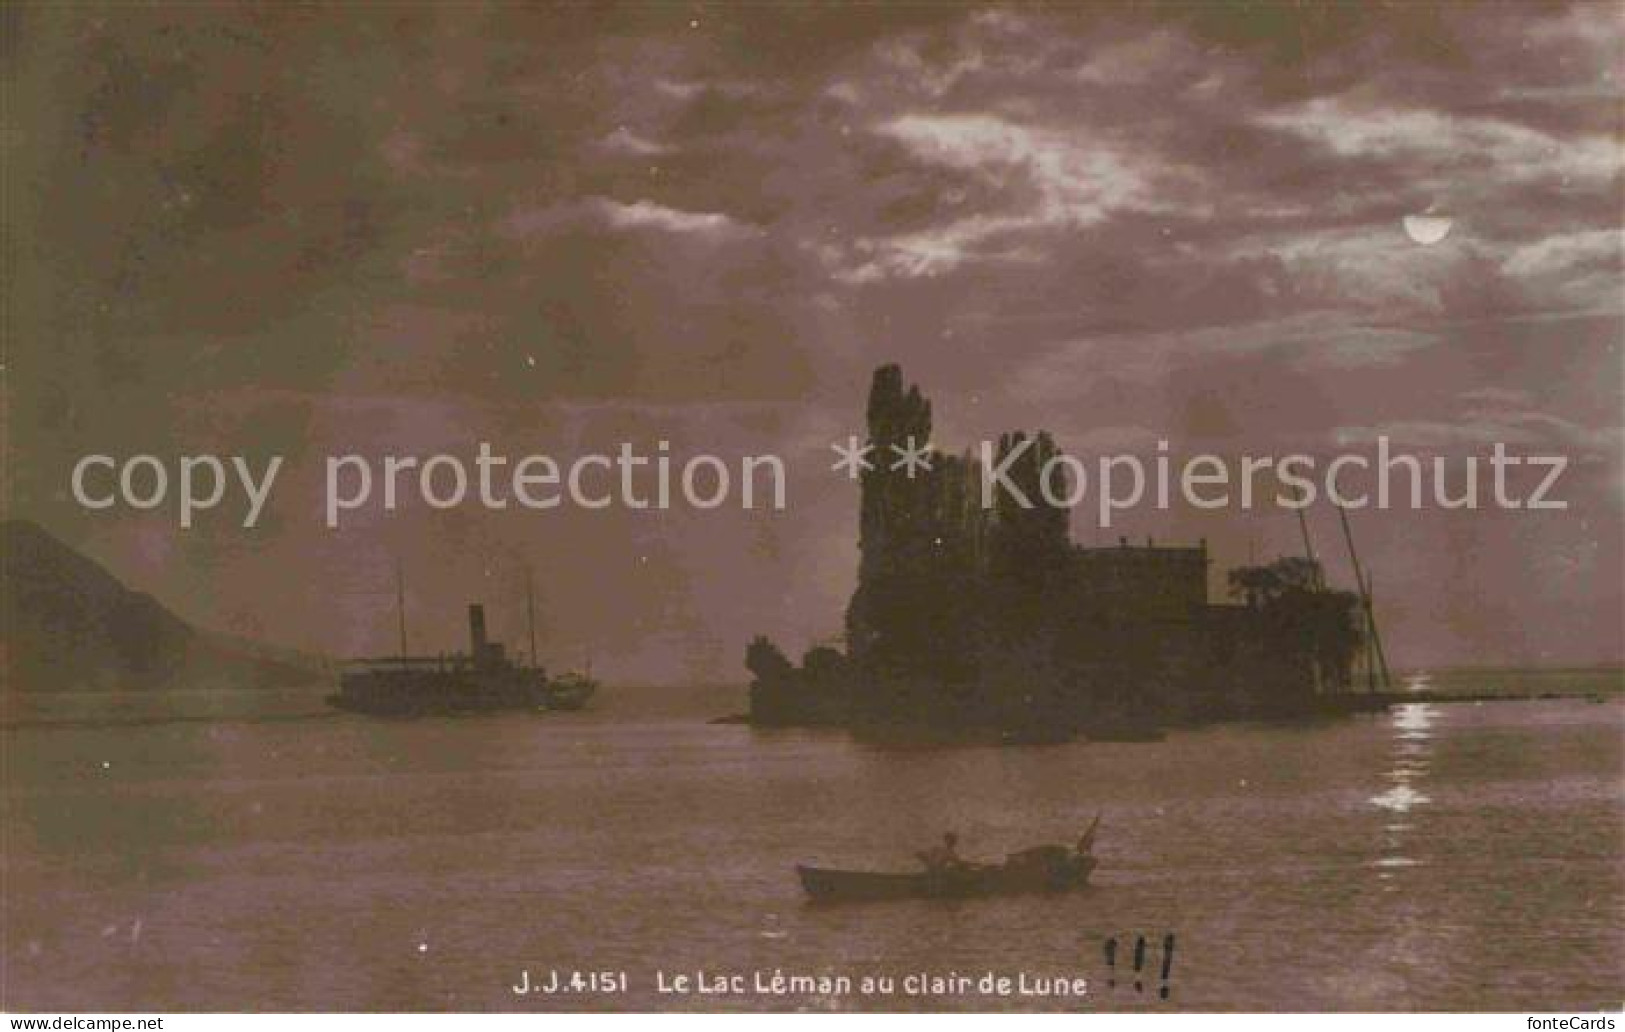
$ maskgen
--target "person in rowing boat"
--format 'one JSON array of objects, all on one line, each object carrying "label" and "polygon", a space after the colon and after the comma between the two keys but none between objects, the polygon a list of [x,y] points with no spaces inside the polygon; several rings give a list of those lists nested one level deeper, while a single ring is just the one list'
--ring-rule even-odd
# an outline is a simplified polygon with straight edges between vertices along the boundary
[{"label": "person in rowing boat", "polygon": [[964,870],[968,865],[957,853],[957,835],[951,831],[944,833],[941,843],[917,854],[918,858],[930,873],[950,873]]}]

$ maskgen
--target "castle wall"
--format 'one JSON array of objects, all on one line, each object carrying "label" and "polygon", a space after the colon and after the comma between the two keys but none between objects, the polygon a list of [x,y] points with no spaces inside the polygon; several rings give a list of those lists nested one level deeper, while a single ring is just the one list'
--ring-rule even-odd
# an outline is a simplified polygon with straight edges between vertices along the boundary
[{"label": "castle wall", "polygon": [[1073,549],[1073,563],[1081,589],[1106,610],[1142,618],[1182,619],[1207,603],[1207,573],[1209,560],[1205,544],[1195,547],[1137,546],[1124,542],[1115,547]]}]

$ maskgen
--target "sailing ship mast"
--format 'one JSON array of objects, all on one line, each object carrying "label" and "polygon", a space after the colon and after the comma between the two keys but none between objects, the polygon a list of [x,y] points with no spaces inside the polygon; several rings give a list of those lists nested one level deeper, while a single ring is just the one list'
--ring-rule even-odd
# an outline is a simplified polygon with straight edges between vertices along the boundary
[{"label": "sailing ship mast", "polygon": [[526,566],[526,586],[527,622],[529,642],[529,659],[532,669],[538,666],[537,657],[533,579],[530,568]]},{"label": "sailing ship mast", "polygon": [[[1306,519],[1304,507],[1298,507],[1296,514],[1305,552],[1305,557],[1310,565],[1311,587],[1318,591],[1324,587],[1323,577],[1313,545]],[[1310,660],[1314,691],[1318,695],[1324,690],[1324,686],[1319,655],[1311,655]]]},{"label": "sailing ship mast", "polygon": [[1391,687],[1391,676],[1385,653],[1384,647],[1374,619],[1374,574],[1368,569],[1366,573],[1366,605],[1371,628],[1372,640],[1382,675],[1384,689]]},{"label": "sailing ship mast", "polygon": [[1368,689],[1376,691],[1376,675],[1380,665],[1384,690],[1391,686],[1391,680],[1374,615],[1370,584],[1359,561],[1346,511],[1342,504],[1335,503],[1337,507],[1343,533],[1347,546],[1365,618],[1367,634],[1366,639],[1367,656],[1366,661]]},{"label": "sailing ship mast", "polygon": [[1323,575],[1312,542],[1305,514],[1304,507],[1299,507],[1296,513],[1305,552],[1305,556],[1311,565],[1314,587],[1319,588],[1323,587]]}]

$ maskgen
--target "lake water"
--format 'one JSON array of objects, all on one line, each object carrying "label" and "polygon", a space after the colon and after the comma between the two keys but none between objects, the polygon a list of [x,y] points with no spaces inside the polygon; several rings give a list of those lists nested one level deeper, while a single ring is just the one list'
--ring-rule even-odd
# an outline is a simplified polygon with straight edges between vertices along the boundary
[{"label": "lake water", "polygon": [[[117,711],[142,723],[95,722],[95,700],[37,697],[12,706],[5,741],[6,997],[11,1010],[876,1009],[1565,1009],[1617,1007],[1625,993],[1625,825],[1621,821],[1624,713],[1618,674],[1569,676],[1560,687],[1602,692],[1605,700],[1403,705],[1384,715],[1289,726],[1229,725],[1172,734],[1164,743],[898,749],[860,745],[837,733],[761,732],[703,721],[737,706],[738,691],[608,690],[596,712],[391,722],[322,714],[312,693],[263,694],[237,706],[263,719],[233,719],[224,696],[140,700]],[[804,904],[792,864],[906,868],[910,854],[953,828],[970,857],[1074,838],[1096,812],[1103,814],[1092,888],[1062,897],[818,906]],[[892,994],[661,995],[655,978],[721,974],[893,976]],[[1087,997],[905,994],[905,978],[981,974],[1089,980]],[[627,992],[516,996],[522,969],[539,985],[552,969],[625,972]],[[1176,943],[1164,1001],[1160,946],[1170,932]],[[1133,942],[1149,940],[1136,991]],[[1108,967],[1104,940],[1120,943]]]}]

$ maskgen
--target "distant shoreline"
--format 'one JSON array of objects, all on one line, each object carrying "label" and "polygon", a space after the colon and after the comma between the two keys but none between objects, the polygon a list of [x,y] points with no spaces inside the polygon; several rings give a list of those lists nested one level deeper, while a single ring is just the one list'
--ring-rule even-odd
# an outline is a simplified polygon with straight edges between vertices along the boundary
[{"label": "distant shoreline", "polygon": [[[291,723],[341,718],[318,703],[330,686],[317,682],[302,687],[133,689],[121,691],[65,689],[49,690],[15,688],[0,694],[0,731],[43,728],[138,727],[172,724]],[[1426,673],[1437,679],[1494,675],[1579,676],[1608,679],[1602,684],[1566,686],[1545,684],[1489,689],[1457,685],[1428,685],[1414,691],[1397,688],[1378,694],[1386,704],[1462,704],[1583,700],[1604,703],[1625,698],[1625,664],[1582,667],[1463,667],[1420,669],[1396,674],[1395,682],[1402,686],[1408,677]],[[136,702],[168,698],[202,700],[227,696],[243,700],[279,698],[296,702],[308,696],[312,706],[282,712],[180,713],[95,713],[96,700],[118,698]],[[742,703],[746,686],[739,684],[643,684],[619,687],[613,693],[623,704],[610,719],[639,719],[638,696],[656,700],[669,691],[702,689],[714,693],[736,693]],[[747,714],[724,703],[707,713],[703,698],[692,699],[693,715],[660,713],[664,717],[717,726],[752,726]],[[78,703],[79,712],[57,716],[31,713],[19,719],[14,710],[53,702]],[[759,725],[772,730],[776,725]]]},{"label": "distant shoreline", "polygon": [[1466,673],[1539,673],[1546,674],[1569,673],[1583,673],[1596,674],[1614,672],[1625,675],[1625,661],[1592,664],[1568,665],[1515,665],[1481,664],[1407,668],[1393,671],[1394,677],[1400,677],[1424,674],[1428,675]]},{"label": "distant shoreline", "polygon": [[[318,678],[305,683],[278,685],[242,685],[167,687],[137,687],[125,689],[34,688],[16,687],[0,689],[0,698],[13,697],[41,698],[99,694],[106,695],[157,696],[169,694],[190,694],[205,695],[224,692],[265,693],[331,691],[331,680]],[[1397,668],[1392,671],[1393,680],[1402,682],[1406,678],[1421,675],[1434,676],[1468,674],[1582,674],[1589,675],[1616,674],[1625,680],[1625,661],[1592,664],[1540,665],[1502,665],[1492,664]],[[748,679],[737,681],[688,681],[636,682],[612,686],[617,693],[669,690],[736,690],[742,693],[748,691],[749,683]]]}]

